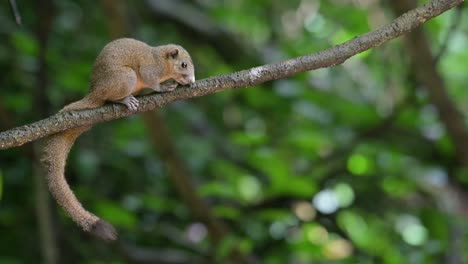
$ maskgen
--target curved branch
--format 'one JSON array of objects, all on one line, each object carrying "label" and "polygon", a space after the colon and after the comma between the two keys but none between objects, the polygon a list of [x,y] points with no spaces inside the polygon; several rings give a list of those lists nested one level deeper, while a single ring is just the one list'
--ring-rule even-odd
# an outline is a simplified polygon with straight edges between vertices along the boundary
[{"label": "curved branch", "polygon": [[277,63],[264,65],[241,71],[200,80],[190,86],[186,86],[169,93],[161,94],[155,94],[139,97],[140,107],[134,112],[128,110],[123,106],[111,104],[96,109],[59,113],[50,117],[31,124],[19,127],[0,133],[0,149],[5,149],[21,145],[64,130],[84,125],[90,125],[119,118],[141,112],[152,110],[175,101],[207,95],[228,89],[246,87],[260,84],[269,81],[287,77],[298,73],[341,64],[354,55],[380,45],[387,41],[398,37],[459,4],[465,0],[434,0],[422,6],[408,12],[397,18],[390,24],[379,29],[357,37],[344,43],[320,52],[291,59]]}]

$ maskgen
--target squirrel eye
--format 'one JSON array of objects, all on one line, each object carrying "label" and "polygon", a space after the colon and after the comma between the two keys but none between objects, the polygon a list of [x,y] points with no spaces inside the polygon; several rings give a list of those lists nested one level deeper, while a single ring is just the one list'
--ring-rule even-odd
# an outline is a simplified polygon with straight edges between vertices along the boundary
[{"label": "squirrel eye", "polygon": [[187,68],[187,64],[184,62],[182,62],[181,67],[183,68]]}]

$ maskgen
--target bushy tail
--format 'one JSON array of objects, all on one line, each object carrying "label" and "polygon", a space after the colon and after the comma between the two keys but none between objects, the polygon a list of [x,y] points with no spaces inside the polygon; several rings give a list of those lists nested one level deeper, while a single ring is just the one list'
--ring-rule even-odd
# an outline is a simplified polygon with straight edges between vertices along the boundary
[{"label": "bushy tail", "polygon": [[[70,188],[64,176],[66,162],[69,152],[75,141],[80,135],[91,128],[91,126],[84,126],[67,130],[48,137],[45,142],[43,154],[41,160],[47,174],[47,182],[51,193],[58,203],[71,217],[84,230],[89,232],[104,240],[116,240],[117,234],[113,226],[100,218],[84,209]],[[75,110],[92,108],[89,99],[84,99],[71,104],[65,107],[62,111]],[[102,104],[94,106],[96,107]]]},{"label": "bushy tail", "polygon": [[70,111],[75,110],[80,110],[96,108],[102,106],[104,103],[104,101],[93,99],[93,97],[88,95],[82,99],[78,101],[69,104],[64,107],[60,112]]}]

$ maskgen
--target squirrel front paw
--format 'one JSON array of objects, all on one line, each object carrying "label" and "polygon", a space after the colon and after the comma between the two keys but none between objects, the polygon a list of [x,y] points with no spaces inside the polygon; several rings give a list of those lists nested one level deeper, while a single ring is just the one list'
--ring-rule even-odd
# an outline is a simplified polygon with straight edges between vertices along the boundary
[{"label": "squirrel front paw", "polygon": [[157,84],[152,86],[151,89],[158,92],[167,92],[172,91],[176,89],[178,85],[178,83],[174,81],[169,81],[161,84]]}]

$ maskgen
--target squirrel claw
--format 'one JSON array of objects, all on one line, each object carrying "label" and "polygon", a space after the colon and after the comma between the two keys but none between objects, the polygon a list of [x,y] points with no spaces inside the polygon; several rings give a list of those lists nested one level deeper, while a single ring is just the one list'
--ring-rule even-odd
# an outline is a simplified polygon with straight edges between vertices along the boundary
[{"label": "squirrel claw", "polygon": [[130,95],[123,99],[115,102],[123,104],[130,110],[132,111],[136,111],[138,108],[139,104],[138,99],[137,99],[132,95]]},{"label": "squirrel claw", "polygon": [[157,84],[152,86],[151,89],[157,92],[167,92],[172,91],[177,88],[178,84],[177,82],[166,82],[162,84]]},{"label": "squirrel claw", "polygon": [[164,87],[163,91],[172,91],[177,88],[178,84],[179,83],[173,82],[175,83],[169,83],[164,85],[163,87]]}]

